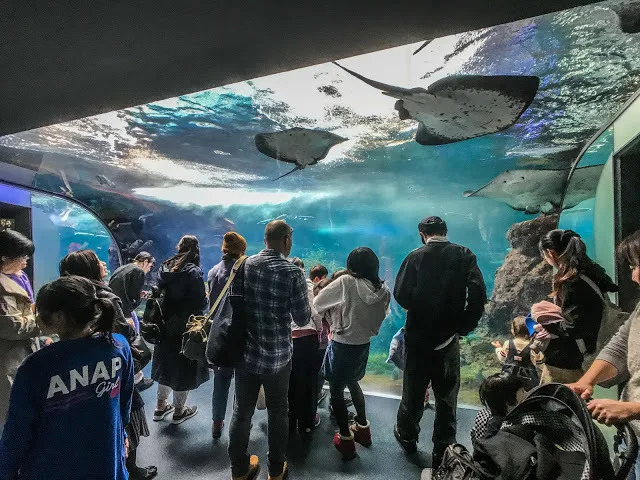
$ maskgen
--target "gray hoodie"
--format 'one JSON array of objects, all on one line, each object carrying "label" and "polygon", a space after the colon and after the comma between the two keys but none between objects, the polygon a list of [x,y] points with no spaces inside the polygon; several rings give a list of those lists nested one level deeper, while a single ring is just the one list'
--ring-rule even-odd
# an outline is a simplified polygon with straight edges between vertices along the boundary
[{"label": "gray hoodie", "polygon": [[350,275],[344,275],[331,283],[319,292],[313,301],[319,316],[334,307],[339,307],[342,312],[340,324],[331,323],[332,340],[340,343],[358,345],[369,343],[372,337],[377,335],[382,322],[389,313],[390,293],[388,288],[384,283],[377,291],[369,280],[359,278],[357,279]]}]

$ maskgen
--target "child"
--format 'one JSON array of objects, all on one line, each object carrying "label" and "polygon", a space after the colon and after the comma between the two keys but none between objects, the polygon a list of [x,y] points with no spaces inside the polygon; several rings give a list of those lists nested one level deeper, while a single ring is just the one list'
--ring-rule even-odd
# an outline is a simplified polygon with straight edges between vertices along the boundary
[{"label": "child", "polygon": [[[318,378],[318,404],[320,404],[327,396],[323,389],[325,379],[320,370],[324,359],[329,340],[330,330],[329,323],[326,319],[331,317],[329,312],[326,312],[322,317],[322,328],[319,334],[319,340],[318,359],[317,366],[319,371]],[[321,290],[331,283],[332,279],[325,278],[314,284],[313,292],[314,298],[318,295]]]},{"label": "child", "polygon": [[527,390],[534,388],[539,384],[539,375],[536,365],[542,363],[543,359],[543,354],[534,352],[530,344],[531,341],[526,323],[525,317],[517,317],[512,321],[511,328],[511,332],[514,338],[501,345],[499,341],[495,341],[491,344],[495,347],[496,354],[499,360],[504,363],[502,370],[504,372],[521,378]]},{"label": "child", "polygon": [[517,377],[504,372],[501,372],[487,377],[480,386],[479,393],[480,399],[485,408],[477,414],[474,422],[474,426],[471,431],[471,438],[474,443],[477,440],[489,438],[495,435],[499,430],[505,418],[525,396],[526,394],[522,380]]},{"label": "child", "polygon": [[552,339],[557,338],[560,333],[561,325],[564,320],[562,313],[561,307],[549,301],[542,301],[533,305],[531,311],[530,316],[533,321],[537,323],[536,330],[532,338],[532,348],[538,352],[544,352]]},{"label": "child", "polygon": [[0,443],[0,478],[13,479],[19,475],[24,480],[47,478],[90,479],[104,478],[123,480],[128,478],[125,456],[125,427],[128,423],[134,383],[134,368],[130,348],[124,336],[111,333],[114,319],[114,303],[97,297],[95,288],[89,280],[76,276],[65,276],[42,287],[36,299],[39,327],[59,334],[61,340],[30,355],[17,370],[12,389],[8,417]]}]

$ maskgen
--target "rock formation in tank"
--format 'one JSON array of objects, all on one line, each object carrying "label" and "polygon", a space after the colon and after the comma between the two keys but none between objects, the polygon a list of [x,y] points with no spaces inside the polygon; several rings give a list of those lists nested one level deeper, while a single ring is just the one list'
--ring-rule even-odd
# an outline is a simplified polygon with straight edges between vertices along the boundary
[{"label": "rock formation in tank", "polygon": [[511,250],[505,258],[504,264],[497,270],[493,291],[485,312],[485,320],[491,332],[498,333],[508,333],[510,322],[514,317],[527,314],[533,303],[544,300],[551,291],[552,279],[552,268],[543,260],[538,248],[539,239],[549,231],[557,227],[558,215],[544,215],[531,220],[515,224],[507,232],[507,238],[511,246]]}]

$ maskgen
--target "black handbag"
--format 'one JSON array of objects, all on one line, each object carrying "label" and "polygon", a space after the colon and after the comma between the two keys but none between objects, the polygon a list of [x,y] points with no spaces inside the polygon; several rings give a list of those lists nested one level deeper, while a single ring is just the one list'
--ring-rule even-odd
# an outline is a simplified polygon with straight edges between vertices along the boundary
[{"label": "black handbag", "polygon": [[145,368],[150,362],[152,358],[152,353],[142,336],[139,335],[131,344],[131,350],[134,364],[134,368],[135,372],[138,372]]},{"label": "black handbag", "polygon": [[244,294],[245,256],[237,261],[233,268],[229,282],[230,288],[222,292],[216,309],[211,320],[211,324],[206,347],[206,359],[211,366],[232,368],[237,366],[244,357],[247,321]]}]

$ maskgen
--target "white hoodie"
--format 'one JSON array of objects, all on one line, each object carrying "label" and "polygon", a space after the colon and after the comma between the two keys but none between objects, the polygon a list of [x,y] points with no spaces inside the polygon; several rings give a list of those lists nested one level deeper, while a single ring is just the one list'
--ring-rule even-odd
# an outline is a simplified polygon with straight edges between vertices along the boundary
[{"label": "white hoodie", "polygon": [[332,314],[331,332],[333,341],[346,344],[359,345],[365,344],[370,342],[371,337],[376,336],[383,321],[389,313],[390,297],[390,291],[384,283],[377,291],[369,280],[363,279],[357,279],[350,275],[343,275],[322,289],[314,299],[315,308],[320,316],[333,307],[341,308],[341,323],[333,323],[334,318]]}]

